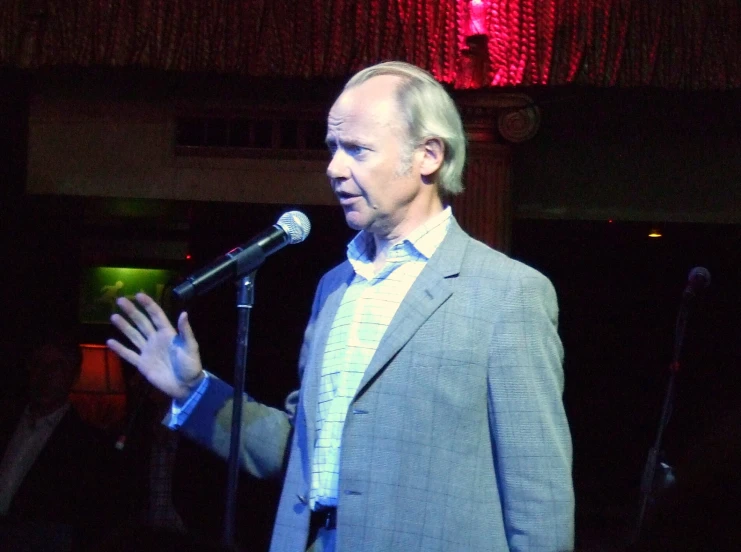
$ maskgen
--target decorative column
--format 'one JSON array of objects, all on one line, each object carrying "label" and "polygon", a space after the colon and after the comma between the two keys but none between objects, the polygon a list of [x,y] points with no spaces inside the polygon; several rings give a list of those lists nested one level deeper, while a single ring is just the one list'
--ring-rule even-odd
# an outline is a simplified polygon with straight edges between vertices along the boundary
[{"label": "decorative column", "polygon": [[26,0],[22,5],[22,26],[18,38],[16,54],[16,62],[19,67],[24,69],[38,66],[40,61],[39,58],[41,45],[43,41],[48,12],[45,0]]},{"label": "decorative column", "polygon": [[464,229],[477,239],[503,252],[508,252],[510,247],[512,217],[511,192],[511,170],[512,144],[522,142],[534,136],[539,126],[539,111],[530,98],[521,94],[497,94],[490,91],[461,92],[456,98],[463,119],[468,141],[468,156],[463,180],[465,191],[453,199],[452,205],[456,218]]}]

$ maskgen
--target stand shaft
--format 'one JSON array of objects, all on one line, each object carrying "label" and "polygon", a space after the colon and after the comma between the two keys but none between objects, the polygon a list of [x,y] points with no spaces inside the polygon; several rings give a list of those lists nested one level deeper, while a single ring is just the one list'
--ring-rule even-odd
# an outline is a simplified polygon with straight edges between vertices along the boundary
[{"label": "stand shaft", "polygon": [[228,462],[228,479],[226,491],[226,501],[224,519],[223,542],[225,546],[234,547],[235,541],[236,502],[239,472],[239,458],[242,412],[242,401],[245,388],[249,326],[251,310],[254,302],[254,281],[255,271],[241,280],[237,294],[237,305],[238,324],[233,385],[233,397],[229,455]]}]

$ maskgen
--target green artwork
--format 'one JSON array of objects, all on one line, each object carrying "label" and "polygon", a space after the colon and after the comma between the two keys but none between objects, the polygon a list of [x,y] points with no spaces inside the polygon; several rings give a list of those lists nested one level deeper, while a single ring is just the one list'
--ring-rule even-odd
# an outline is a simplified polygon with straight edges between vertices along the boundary
[{"label": "green artwork", "polygon": [[154,298],[158,303],[162,304],[164,291],[176,275],[173,270],[108,267],[96,267],[84,270],[81,282],[80,307],[79,313],[81,322],[95,324],[101,323],[105,324],[109,323],[110,315],[118,310],[116,299],[124,296],[131,299],[137,292],[143,292]]}]

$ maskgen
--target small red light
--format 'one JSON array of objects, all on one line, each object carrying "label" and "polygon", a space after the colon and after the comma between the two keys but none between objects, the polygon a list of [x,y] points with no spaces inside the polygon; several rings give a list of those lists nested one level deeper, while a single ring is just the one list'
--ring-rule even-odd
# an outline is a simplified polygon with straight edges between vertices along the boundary
[{"label": "small red light", "polygon": [[191,258],[192,258],[190,254],[187,254],[186,256],[186,260],[191,260]]}]

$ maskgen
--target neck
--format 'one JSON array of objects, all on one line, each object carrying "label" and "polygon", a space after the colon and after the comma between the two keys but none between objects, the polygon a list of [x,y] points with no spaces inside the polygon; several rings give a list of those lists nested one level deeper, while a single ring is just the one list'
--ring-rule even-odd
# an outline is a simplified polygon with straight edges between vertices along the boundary
[{"label": "neck", "polygon": [[407,238],[411,233],[432,218],[441,213],[444,209],[442,202],[438,200],[434,206],[425,212],[424,216],[412,218],[407,217],[403,223],[397,226],[393,232],[385,234],[379,233],[373,233],[375,249],[373,257],[373,264],[377,272],[384,266],[389,251],[393,246]]},{"label": "neck", "polygon": [[435,196],[420,209],[414,209],[410,207],[405,214],[402,221],[389,230],[380,232],[373,232],[375,248],[374,263],[381,257],[385,260],[388,250],[396,244],[401,242],[408,237],[411,233],[429,220],[443,211],[444,209],[443,203],[436,193]]}]

